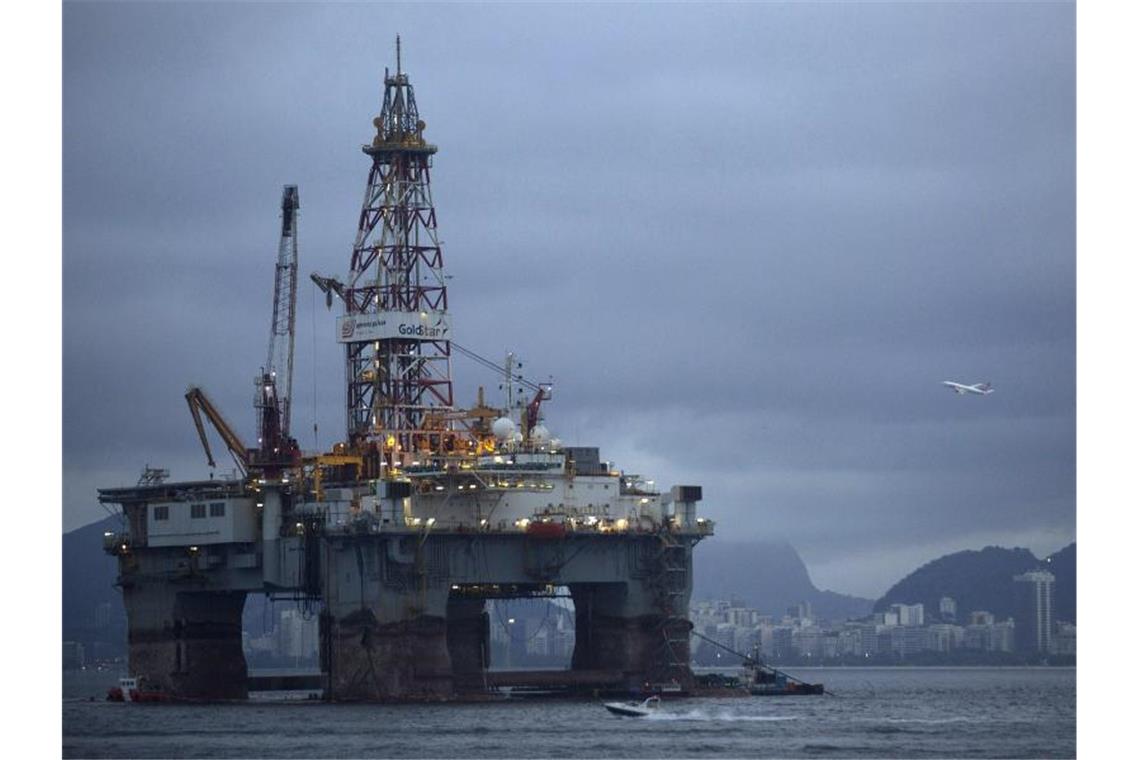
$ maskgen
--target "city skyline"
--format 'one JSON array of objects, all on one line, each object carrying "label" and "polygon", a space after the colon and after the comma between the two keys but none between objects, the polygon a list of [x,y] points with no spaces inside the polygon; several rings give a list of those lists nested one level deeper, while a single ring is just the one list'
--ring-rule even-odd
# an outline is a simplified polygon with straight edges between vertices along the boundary
[{"label": "city skyline", "polygon": [[[1002,618],[986,610],[973,610],[958,616],[953,598],[944,596],[939,611],[928,615],[922,603],[890,605],[889,609],[863,617],[838,620],[815,617],[810,604],[803,603],[787,609],[782,615],[767,613],[732,600],[710,599],[696,601],[689,612],[694,624],[694,661],[707,663],[711,654],[728,652],[746,655],[755,651],[763,659],[814,658],[824,661],[847,657],[850,664],[874,658],[873,664],[903,661],[923,653],[987,652],[1021,656],[1032,661],[1037,657],[1060,656],[1062,664],[1072,664],[1067,658],[1077,656],[1076,623],[1053,618],[1050,611],[1041,619],[1048,641],[1043,646],[1025,640],[1023,630],[1034,627],[1019,615]],[[926,659],[927,664],[946,662]],[[712,648],[702,650],[706,643]]]}]

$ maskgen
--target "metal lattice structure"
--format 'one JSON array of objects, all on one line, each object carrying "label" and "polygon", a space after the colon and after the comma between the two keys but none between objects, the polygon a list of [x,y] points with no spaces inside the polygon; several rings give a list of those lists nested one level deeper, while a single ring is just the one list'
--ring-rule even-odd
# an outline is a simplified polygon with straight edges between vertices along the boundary
[{"label": "metal lattice structure", "polygon": [[412,86],[401,68],[398,39],[396,75],[385,72],[385,90],[381,113],[373,122],[377,132],[372,142],[361,149],[372,159],[347,280],[342,291],[347,313],[339,321],[339,340],[346,345],[347,408],[346,424],[349,440],[379,442],[389,450],[438,451],[446,438],[441,418],[454,405],[450,366],[450,316],[430,183],[431,157],[438,149],[423,139],[425,124],[420,118]]},{"label": "metal lattice structure", "polygon": [[275,269],[273,307],[267,361],[260,374],[255,380],[256,391],[254,401],[258,419],[258,442],[259,460],[265,463],[277,461],[294,448],[289,435],[291,411],[296,305],[297,273],[297,220],[299,205],[299,193],[296,185],[285,185],[282,197],[282,226]]},{"label": "metal lattice structure", "polygon": [[276,265],[273,310],[267,362],[265,372],[272,378],[277,389],[281,435],[285,439],[289,438],[291,410],[296,311],[297,270],[298,262],[297,221],[299,206],[299,193],[296,185],[285,185],[281,203],[282,215],[281,232]]}]

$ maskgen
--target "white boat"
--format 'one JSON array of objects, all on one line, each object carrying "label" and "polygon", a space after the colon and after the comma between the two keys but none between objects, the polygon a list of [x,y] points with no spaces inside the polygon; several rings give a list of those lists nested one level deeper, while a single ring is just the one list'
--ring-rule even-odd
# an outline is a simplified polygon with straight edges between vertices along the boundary
[{"label": "white boat", "polygon": [[654,713],[660,708],[660,697],[656,696],[652,696],[641,702],[612,702],[604,703],[605,708],[615,715],[627,717],[644,717]]}]

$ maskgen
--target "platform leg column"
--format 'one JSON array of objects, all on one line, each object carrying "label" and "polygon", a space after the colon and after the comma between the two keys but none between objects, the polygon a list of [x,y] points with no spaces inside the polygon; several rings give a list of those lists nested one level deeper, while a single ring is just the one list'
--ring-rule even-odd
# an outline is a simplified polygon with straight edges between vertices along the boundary
[{"label": "platform leg column", "polygon": [[571,668],[577,670],[622,671],[627,688],[640,688],[674,680],[683,688],[691,688],[693,679],[689,663],[688,633],[691,625],[686,618],[671,616],[661,609],[653,590],[636,581],[623,583],[585,584],[570,586],[576,612],[576,636]]},{"label": "platform leg column", "polygon": [[328,699],[335,701],[437,700],[453,697],[454,690],[447,632],[448,585],[425,583],[411,563],[405,564],[387,559],[384,539],[362,539],[332,548],[328,553],[330,572],[339,582],[326,601],[325,647],[328,659]]},{"label": "platform leg column", "polygon": [[479,674],[487,669],[489,658],[489,617],[485,609],[487,603],[482,599],[464,599],[450,598],[447,605],[447,641],[453,673],[457,676]]},{"label": "platform leg column", "polygon": [[203,700],[226,699],[245,699],[248,695],[248,672],[242,648],[242,614],[246,592],[180,592],[162,584],[139,583],[123,589],[128,621],[128,651],[130,675],[143,678],[143,688],[159,690],[177,699]]}]

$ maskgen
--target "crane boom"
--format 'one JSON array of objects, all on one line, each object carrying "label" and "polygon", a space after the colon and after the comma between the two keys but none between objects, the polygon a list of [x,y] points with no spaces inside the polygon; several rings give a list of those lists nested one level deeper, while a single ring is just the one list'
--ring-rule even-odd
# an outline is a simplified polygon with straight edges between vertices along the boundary
[{"label": "crane boom", "polygon": [[542,402],[551,399],[552,388],[552,384],[541,384],[532,399],[525,408],[522,423],[524,440],[529,442],[533,430],[538,425],[540,409]]},{"label": "crane boom", "polygon": [[254,403],[258,416],[258,441],[261,461],[278,459],[282,450],[292,448],[289,432],[291,413],[292,385],[295,329],[297,254],[297,214],[299,207],[299,195],[296,185],[285,185],[281,203],[281,233],[276,264],[272,319],[267,362],[256,382],[257,392]]},{"label": "crane boom", "polygon": [[243,472],[248,472],[250,462],[248,451],[240,438],[201,389],[196,386],[190,386],[185,396],[210,467],[216,467],[202,420],[203,412],[223,440],[231,454]]},{"label": "crane boom", "polygon": [[271,330],[265,373],[271,378],[278,392],[278,428],[282,437],[288,439],[290,429],[295,329],[298,249],[297,232],[297,221],[299,206],[299,193],[296,185],[285,185],[281,205],[281,230],[276,267]]},{"label": "crane boom", "polygon": [[313,272],[309,277],[326,296],[326,306],[331,309],[334,294],[343,302],[345,299],[344,284],[332,277],[324,277]]}]

